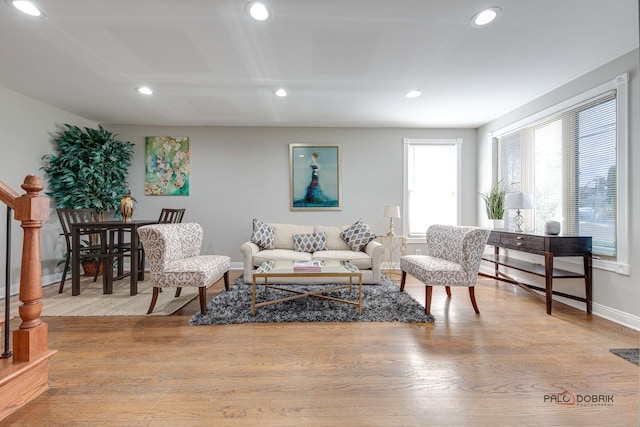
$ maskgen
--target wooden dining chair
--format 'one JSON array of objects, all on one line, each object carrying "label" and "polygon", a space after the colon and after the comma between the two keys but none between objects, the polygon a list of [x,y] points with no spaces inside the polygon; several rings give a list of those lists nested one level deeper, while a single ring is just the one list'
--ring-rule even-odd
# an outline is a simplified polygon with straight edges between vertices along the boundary
[{"label": "wooden dining chair", "polygon": [[[176,209],[162,208],[158,221],[158,223],[162,224],[169,223],[181,223],[184,215],[185,209]],[[142,241],[139,246],[139,253],[138,257],[139,261],[139,270],[145,269],[146,260],[146,256]],[[119,246],[121,250],[130,250],[130,244],[128,247],[126,244],[122,244]]]},{"label": "wooden dining chair", "polygon": [[[184,215],[185,209],[176,209],[162,208],[158,221],[159,224],[174,223],[181,223]],[[140,242],[139,249],[139,269],[144,269],[146,261],[144,248],[142,242]]]},{"label": "wooden dining chair", "polygon": [[181,223],[186,209],[174,209],[162,208],[158,222],[159,223]]},{"label": "wooden dining chair", "polygon": [[[95,222],[99,220],[98,214],[96,209],[86,208],[80,209],[56,209],[63,231],[61,235],[65,237],[66,249],[63,272],[59,288],[59,293],[63,292],[66,277],[69,270],[72,255],[72,251],[77,250],[80,258],[84,256],[97,256],[103,252],[103,246],[101,240],[104,236],[94,232],[80,232],[81,236],[87,236],[86,239],[81,240],[81,246],[78,248],[72,248],[72,224]],[[97,280],[100,264],[98,264],[94,278],[94,282]],[[101,264],[103,259],[98,257]]]}]

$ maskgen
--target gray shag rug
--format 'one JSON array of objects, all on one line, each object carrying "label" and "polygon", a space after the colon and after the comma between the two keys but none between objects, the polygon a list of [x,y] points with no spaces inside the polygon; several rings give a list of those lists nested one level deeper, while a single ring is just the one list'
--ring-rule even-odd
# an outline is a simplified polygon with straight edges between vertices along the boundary
[{"label": "gray shag rug", "polygon": [[[245,323],[292,322],[394,322],[425,323],[434,321],[433,316],[425,314],[425,308],[406,292],[400,292],[398,284],[384,277],[379,285],[363,285],[362,315],[359,316],[357,306],[310,297],[295,299],[258,308],[255,317],[251,315],[252,307],[252,285],[244,283],[241,275],[232,285],[229,291],[223,291],[208,303],[206,316],[199,312],[190,319],[189,325],[234,324]],[[357,284],[350,293],[347,288],[331,292],[326,295],[357,302],[358,294]],[[282,285],[282,287],[289,287],[306,291],[320,290],[332,285]],[[267,296],[269,300],[294,294],[269,289]],[[258,285],[257,302],[266,301],[263,286]]]},{"label": "gray shag rug", "polygon": [[636,348],[631,348],[629,349],[610,349],[609,351],[614,354],[636,365],[639,365],[639,357],[640,349]]}]

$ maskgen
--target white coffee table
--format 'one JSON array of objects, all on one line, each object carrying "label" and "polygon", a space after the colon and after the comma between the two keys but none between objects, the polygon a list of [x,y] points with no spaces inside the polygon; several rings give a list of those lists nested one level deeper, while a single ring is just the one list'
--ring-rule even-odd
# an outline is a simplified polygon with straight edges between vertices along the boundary
[{"label": "white coffee table", "polygon": [[[362,274],[358,268],[349,261],[339,261],[335,260],[325,261],[320,271],[294,271],[293,266],[293,261],[275,261],[271,260],[263,263],[253,274],[252,301],[252,315],[255,316],[257,308],[276,303],[307,297],[313,297],[358,306],[358,315],[362,315]],[[269,285],[269,279],[278,278],[298,278],[303,279],[308,277],[329,278],[349,278],[349,283],[331,287],[311,292],[305,292],[288,288],[284,285],[279,286]],[[264,279],[265,292],[269,289],[275,289],[287,292],[293,293],[294,295],[287,297],[256,303],[257,282],[256,280],[261,278]],[[323,294],[336,290],[348,288],[351,293],[354,278],[358,279],[359,294],[357,302],[331,297]]]}]

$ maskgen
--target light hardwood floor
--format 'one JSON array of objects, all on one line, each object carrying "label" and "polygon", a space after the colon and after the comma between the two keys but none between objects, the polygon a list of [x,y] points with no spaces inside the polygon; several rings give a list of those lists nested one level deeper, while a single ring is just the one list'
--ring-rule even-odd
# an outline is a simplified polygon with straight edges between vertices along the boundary
[{"label": "light hardwood floor", "polygon": [[[639,347],[639,333],[556,302],[551,316],[545,314],[544,302],[515,286],[482,278],[475,290],[481,315],[475,316],[466,289],[452,288],[453,298],[447,301],[444,289],[435,288],[432,312],[436,318],[435,324],[368,323],[256,324],[193,327],[186,322],[197,309],[197,299],[176,315],[165,317],[45,318],[50,330],[50,348],[59,350],[50,363],[50,389],[35,401],[0,422],[2,426],[340,426],[499,426],[543,425],[548,426],[638,426],[639,367],[608,352],[610,348]],[[613,397],[606,406],[587,404],[569,406],[545,401],[545,397],[566,390],[590,401],[595,396]],[[424,286],[410,277],[406,290],[424,304]],[[222,290],[220,282],[208,291],[209,299]]]}]

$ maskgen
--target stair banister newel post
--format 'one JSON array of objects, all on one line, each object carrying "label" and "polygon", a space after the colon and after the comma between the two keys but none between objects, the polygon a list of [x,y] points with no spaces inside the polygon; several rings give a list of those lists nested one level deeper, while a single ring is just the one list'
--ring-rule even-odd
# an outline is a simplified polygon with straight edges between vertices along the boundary
[{"label": "stair banister newel post", "polygon": [[[20,284],[20,301],[19,314],[22,322],[18,330],[13,331],[13,352],[12,363],[0,361],[0,421],[35,399],[48,389],[48,361],[57,351],[48,349],[48,326],[40,318],[42,310],[42,275],[40,233],[43,223],[49,216],[49,200],[38,193],[43,190],[42,179],[36,175],[27,175],[21,188],[27,193],[21,195],[0,181],[0,201],[14,211],[14,219],[20,221],[24,232]],[[11,283],[6,283],[7,289]]]},{"label": "stair banister newel post", "polygon": [[15,200],[15,219],[22,222],[22,227],[24,231],[21,274],[20,279],[20,300],[23,304],[19,305],[19,314],[22,322],[18,330],[14,331],[13,339],[14,343],[14,361],[30,361],[47,352],[48,326],[39,318],[42,311],[42,273],[40,239],[40,229],[49,215],[49,200],[38,193],[44,189],[41,178],[36,175],[28,175],[21,186],[26,193]]}]

